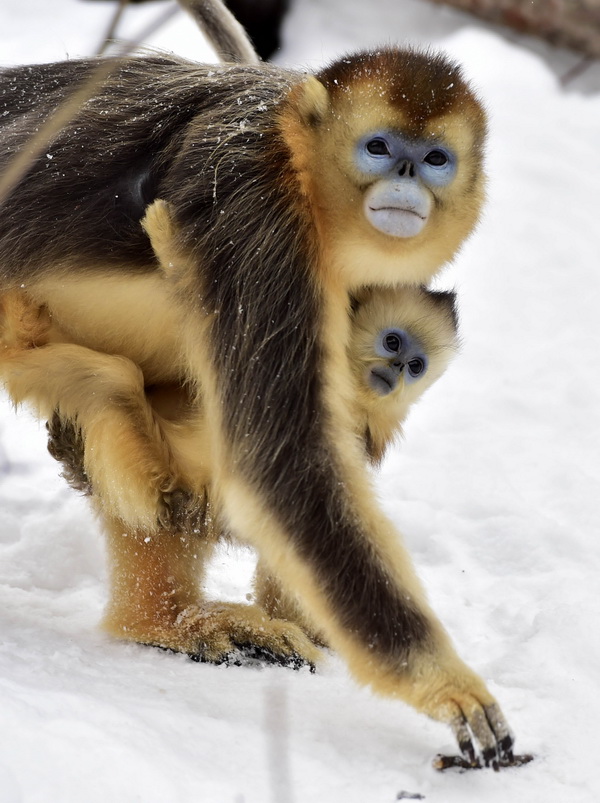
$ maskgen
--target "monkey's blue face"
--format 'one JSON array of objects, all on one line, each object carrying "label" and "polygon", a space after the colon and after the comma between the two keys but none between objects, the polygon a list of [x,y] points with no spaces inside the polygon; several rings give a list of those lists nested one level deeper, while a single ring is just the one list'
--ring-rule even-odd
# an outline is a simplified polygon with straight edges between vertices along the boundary
[{"label": "monkey's blue face", "polygon": [[364,211],[366,218],[376,229],[391,236],[406,238],[418,235],[426,224],[432,210],[434,190],[449,185],[455,177],[457,165],[456,155],[445,144],[431,140],[410,140],[395,132],[385,130],[371,132],[359,141],[355,156],[357,167],[363,173],[375,179],[365,194]]},{"label": "monkey's blue face", "polygon": [[425,375],[428,365],[428,358],[421,344],[405,330],[394,328],[388,328],[378,332],[374,345],[374,351],[382,360],[372,365],[368,370],[367,379],[369,386],[379,395],[384,396],[394,391],[402,375],[406,384],[414,383]]}]

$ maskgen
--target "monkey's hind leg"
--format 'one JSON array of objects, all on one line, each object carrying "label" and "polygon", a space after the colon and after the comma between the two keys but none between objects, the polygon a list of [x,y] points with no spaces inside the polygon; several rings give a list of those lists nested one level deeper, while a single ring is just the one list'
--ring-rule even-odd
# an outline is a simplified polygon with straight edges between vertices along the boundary
[{"label": "monkey's hind leg", "polygon": [[202,662],[243,664],[254,659],[295,667],[305,664],[314,665],[318,657],[318,650],[295,624],[270,618],[259,606],[207,600],[203,598],[200,588],[205,565],[215,544],[215,535],[210,533],[175,533],[165,530],[148,531],[124,526],[118,518],[104,514],[108,543],[111,595],[103,623],[104,628],[115,637],[185,653]]},{"label": "monkey's hind leg", "polygon": [[[62,442],[71,434],[69,448],[77,446],[78,441],[72,432],[73,427],[80,433],[81,459],[86,479],[94,493],[102,497],[105,508],[129,524],[149,528],[172,523],[174,504],[177,500],[178,480],[171,464],[170,452],[152,408],[145,396],[143,375],[138,367],[127,358],[103,354],[74,344],[56,343],[37,348],[6,348],[0,354],[0,376],[15,403],[28,402],[44,417],[52,419],[50,436],[56,442],[58,459],[65,460]],[[69,459],[75,461],[76,456],[73,452]]]}]

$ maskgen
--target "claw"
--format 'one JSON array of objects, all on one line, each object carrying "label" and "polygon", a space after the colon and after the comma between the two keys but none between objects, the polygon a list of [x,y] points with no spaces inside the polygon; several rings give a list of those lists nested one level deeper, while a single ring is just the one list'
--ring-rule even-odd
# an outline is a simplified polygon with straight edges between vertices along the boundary
[{"label": "claw", "polygon": [[472,762],[476,761],[476,755],[467,720],[462,716],[456,718],[451,722],[451,726],[459,746],[460,751],[467,761]]},{"label": "claw", "polygon": [[[457,769],[462,772],[475,769],[484,769],[484,764],[478,759],[472,762],[466,759],[462,756],[449,756],[440,754],[435,757],[433,764],[434,770],[443,771],[450,769]],[[521,755],[511,755],[510,759],[501,759],[492,763],[492,768],[496,771],[507,768],[523,766],[533,760],[533,755],[527,754]]]},{"label": "claw", "polygon": [[494,771],[499,771],[499,765],[498,754],[495,747],[483,751],[483,754],[482,754],[485,766],[490,767],[491,766]]},{"label": "claw", "polygon": [[[490,768],[497,772],[502,768],[521,766],[532,761],[533,755],[513,755],[514,739],[500,708],[496,702],[482,707],[474,706],[474,710],[465,713],[457,708],[457,715],[450,724],[461,752],[461,756],[452,756],[438,755],[434,761],[434,767],[441,771],[451,768],[456,768],[460,770]],[[475,747],[475,741],[480,747],[480,756],[478,756]]]},{"label": "claw", "polygon": [[499,751],[501,759],[512,761],[514,757],[513,750],[514,741],[513,736],[509,735],[503,739],[499,740]]}]

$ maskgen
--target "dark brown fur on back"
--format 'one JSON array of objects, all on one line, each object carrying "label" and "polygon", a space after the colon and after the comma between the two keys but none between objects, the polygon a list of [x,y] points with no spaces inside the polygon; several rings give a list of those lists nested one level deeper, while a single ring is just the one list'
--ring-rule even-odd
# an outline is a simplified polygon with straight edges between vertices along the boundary
[{"label": "dark brown fur on back", "polygon": [[[213,70],[163,58],[132,59],[118,69],[48,147],[10,199],[0,219],[0,263],[7,282],[22,281],[53,263],[79,263],[106,271],[111,265],[152,269],[154,261],[139,221],[146,206],[156,195],[172,203],[182,232],[183,244],[204,267],[197,286],[197,313],[211,315],[213,357],[219,376],[236,378],[222,385],[226,433],[246,476],[293,538],[299,553],[312,565],[343,626],[357,633],[395,661],[402,660],[409,644],[427,637],[427,623],[405,600],[370,553],[370,540],[357,522],[340,487],[336,456],[329,451],[320,374],[322,325],[310,209],[302,206],[287,147],[277,129],[278,104],[298,75],[273,68],[226,68],[216,81]],[[74,62],[10,71],[0,74],[1,100],[18,124],[3,133],[10,155],[26,135],[35,102],[38,116],[68,95],[70,81],[89,75],[93,62]],[[47,238],[46,231],[61,230],[61,237]],[[28,93],[12,93],[17,81]],[[25,234],[15,241],[13,235],[18,226]],[[258,314],[268,298],[268,314]],[[279,272],[285,264],[285,282]]]},{"label": "dark brown fur on back", "polygon": [[[214,69],[165,57],[133,58],[117,68],[67,126],[49,143],[5,205],[0,216],[0,276],[7,282],[38,274],[48,262],[76,260],[105,271],[113,266],[148,269],[155,268],[154,256],[140,225],[146,207],[157,195],[164,197],[164,180],[173,161],[182,151],[187,152],[189,168],[198,170],[195,197],[205,191],[204,218],[212,213],[212,186],[218,170],[220,144],[226,147],[232,133],[242,134],[241,125],[248,116],[264,117],[289,86],[284,73],[276,68],[227,68],[227,80],[216,80]],[[38,121],[47,117],[94,71],[95,61],[73,61],[0,71],[0,107],[6,114],[0,118],[1,153],[0,171],[34,132]],[[203,132],[200,142],[189,144],[189,123],[201,116]],[[62,231],[61,238],[47,237],[47,231]]]}]

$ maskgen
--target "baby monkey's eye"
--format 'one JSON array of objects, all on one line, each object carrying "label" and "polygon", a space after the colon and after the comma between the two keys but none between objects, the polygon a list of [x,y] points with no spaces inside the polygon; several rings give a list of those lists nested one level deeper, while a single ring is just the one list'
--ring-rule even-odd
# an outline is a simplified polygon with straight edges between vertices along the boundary
[{"label": "baby monkey's eye", "polygon": [[413,377],[417,377],[425,372],[425,364],[423,360],[419,358],[408,361],[408,368],[410,373]]},{"label": "baby monkey's eye", "polygon": [[398,353],[402,345],[402,341],[398,335],[392,333],[388,333],[383,340],[383,344],[386,349],[387,350],[392,353]]},{"label": "baby monkey's eye", "polygon": [[448,160],[447,155],[443,151],[439,150],[432,150],[424,157],[424,161],[430,165],[437,167],[441,167],[447,164]]},{"label": "baby monkey's eye", "polygon": [[366,149],[369,154],[376,156],[387,156],[391,155],[387,142],[382,138],[378,137],[369,141],[366,145]]}]

